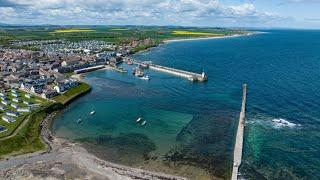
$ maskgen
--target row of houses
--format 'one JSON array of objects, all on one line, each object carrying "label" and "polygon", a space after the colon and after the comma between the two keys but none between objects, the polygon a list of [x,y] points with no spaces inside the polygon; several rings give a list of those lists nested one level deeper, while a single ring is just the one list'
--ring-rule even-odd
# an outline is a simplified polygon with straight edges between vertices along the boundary
[{"label": "row of houses", "polygon": [[[5,91],[0,92],[1,103],[0,106],[0,110],[4,112],[4,115],[0,118],[3,120],[7,122],[8,123],[15,122],[17,117],[21,114],[19,113],[27,113],[31,112],[33,103],[31,101],[23,100],[19,92],[15,89],[11,89],[9,92],[5,92]],[[25,94],[25,98],[30,99],[34,97],[30,94]],[[9,96],[10,95],[13,97],[10,102],[8,96]],[[21,103],[25,104],[23,105],[25,106],[18,105]],[[9,110],[12,109],[14,110]]]}]

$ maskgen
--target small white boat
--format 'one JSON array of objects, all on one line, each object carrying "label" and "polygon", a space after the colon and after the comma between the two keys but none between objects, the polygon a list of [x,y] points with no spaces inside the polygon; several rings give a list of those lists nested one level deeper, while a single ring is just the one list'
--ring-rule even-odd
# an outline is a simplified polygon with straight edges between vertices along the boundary
[{"label": "small white boat", "polygon": [[95,113],[94,109],[93,111],[90,112],[90,115],[96,114]]},{"label": "small white boat", "polygon": [[142,80],[148,80],[146,81],[150,80],[149,76],[148,75],[146,76],[141,77]]},{"label": "small white boat", "polygon": [[143,119],[141,117],[137,119],[136,122],[138,123]]},{"label": "small white boat", "polygon": [[80,117],[77,121],[77,124],[79,124],[83,121],[82,120]]},{"label": "small white boat", "polygon": [[142,126],[146,125],[147,123],[147,121],[143,121],[141,125]]}]

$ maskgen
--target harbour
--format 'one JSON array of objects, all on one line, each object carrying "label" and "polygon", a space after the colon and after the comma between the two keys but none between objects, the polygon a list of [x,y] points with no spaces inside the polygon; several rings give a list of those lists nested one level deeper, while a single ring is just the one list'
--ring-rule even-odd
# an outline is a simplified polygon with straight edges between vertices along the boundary
[{"label": "harbour", "polygon": [[181,70],[174,68],[163,66],[151,63],[152,62],[143,62],[134,60],[133,63],[144,68],[150,68],[150,69],[158,71],[163,72],[170,74],[188,79],[190,81],[196,82],[196,81],[200,82],[204,82],[208,80],[208,78],[204,71],[200,74],[187,71]]},{"label": "harbour", "polygon": [[[316,150],[319,145],[317,138],[320,106],[316,105],[319,100],[319,69],[309,67],[319,67],[318,39],[304,31],[282,31],[278,30],[266,34],[224,39],[175,42],[162,45],[147,52],[134,54],[132,58],[142,62],[150,60],[155,64],[187,70],[200,70],[204,67],[210,80],[205,83],[186,83],[187,79],[150,69],[143,69],[152,79],[147,83],[132,75],[131,71],[136,65],[118,64],[128,70],[128,74],[124,74],[111,70],[94,71],[81,77],[92,86],[92,91],[64,110],[54,122],[53,131],[59,137],[77,141],[76,139],[85,140],[89,150],[104,159],[127,165],[174,174],[187,175],[196,179],[215,179],[210,177],[204,178],[196,175],[204,175],[201,170],[208,172],[213,176],[223,179],[231,179],[233,162],[235,140],[243,92],[241,90],[242,82],[246,82],[249,86],[247,110],[245,114],[246,125],[243,134],[243,143],[241,163],[236,174],[239,179],[258,179],[262,177],[270,179],[287,177],[293,179],[297,177],[303,179],[311,179],[318,176],[320,171],[317,159],[320,155]],[[201,168],[197,170],[177,167],[173,163],[179,164],[194,165]],[[294,46],[286,44],[287,40],[295,44],[302,44],[306,42],[300,36],[307,38],[308,46]],[[148,122],[143,127],[135,121],[140,117]],[[91,117],[88,113],[93,108],[97,113]],[[153,155],[145,161],[143,154]],[[80,124],[74,123],[79,118],[84,119]],[[158,165],[163,161],[171,166]],[[305,156],[312,157],[315,161],[307,160]],[[198,49],[197,53],[191,52],[190,49]],[[260,44],[266,45],[262,51]],[[301,94],[302,91],[310,93]],[[312,168],[313,174],[309,173]]]},{"label": "harbour", "polygon": [[241,110],[239,118],[238,126],[236,136],[236,140],[234,148],[233,167],[231,180],[237,180],[238,178],[239,167],[240,167],[242,159],[243,149],[243,140],[244,130],[245,120],[246,106],[247,88],[247,84],[244,84],[243,87],[243,94]]}]

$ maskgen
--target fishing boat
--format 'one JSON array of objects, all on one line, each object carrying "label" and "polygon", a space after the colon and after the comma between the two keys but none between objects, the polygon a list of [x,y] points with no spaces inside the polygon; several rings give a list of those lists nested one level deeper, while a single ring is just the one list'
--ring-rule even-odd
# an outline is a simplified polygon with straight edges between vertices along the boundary
[{"label": "fishing boat", "polygon": [[127,73],[127,70],[125,68],[121,67],[114,67],[113,69],[116,71],[123,73]]},{"label": "fishing boat", "polygon": [[143,71],[139,68],[135,68],[133,72],[133,74],[137,77],[143,77],[144,75]]},{"label": "fishing boat", "polygon": [[81,120],[83,119],[79,118],[76,123],[79,124],[83,121]]},{"label": "fishing boat", "polygon": [[135,121],[138,123],[143,119],[140,117]]},{"label": "fishing boat", "polygon": [[143,80],[148,80],[146,81],[150,80],[149,76],[147,75],[140,78]]},{"label": "fishing boat", "polygon": [[147,123],[147,121],[143,121],[141,125],[142,126],[146,125]]},{"label": "fishing boat", "polygon": [[95,111],[93,109],[90,113],[90,115],[96,114],[95,113]]}]

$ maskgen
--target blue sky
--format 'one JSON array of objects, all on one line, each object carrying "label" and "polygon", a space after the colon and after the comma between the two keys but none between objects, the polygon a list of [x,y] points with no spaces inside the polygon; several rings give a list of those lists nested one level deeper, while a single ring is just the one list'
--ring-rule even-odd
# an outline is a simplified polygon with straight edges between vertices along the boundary
[{"label": "blue sky", "polygon": [[171,25],[194,26],[237,27],[253,27],[308,28],[320,28],[320,0],[0,0],[0,22],[12,24],[55,24],[64,25],[68,24],[77,25],[155,25]]}]

